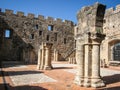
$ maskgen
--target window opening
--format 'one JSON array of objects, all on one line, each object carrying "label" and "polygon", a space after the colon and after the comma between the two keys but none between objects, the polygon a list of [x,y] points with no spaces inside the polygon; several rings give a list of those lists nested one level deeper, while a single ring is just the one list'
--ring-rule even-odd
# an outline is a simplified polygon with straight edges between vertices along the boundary
[{"label": "window opening", "polygon": [[48,29],[49,31],[53,31],[53,25],[48,25]]},{"label": "window opening", "polygon": [[115,45],[113,49],[113,50],[114,54],[113,52],[113,57],[115,61],[120,61],[120,43],[119,43]]},{"label": "window opening", "polygon": [[35,29],[38,29],[38,25],[37,26],[36,24]]},{"label": "window opening", "polygon": [[45,40],[49,41],[49,35],[47,35],[47,39]]},{"label": "window opening", "polygon": [[34,34],[31,34],[30,37],[30,39],[34,39]]},{"label": "window opening", "polygon": [[64,38],[64,44],[66,44],[66,38]]},{"label": "window opening", "polygon": [[55,41],[57,41],[57,33],[54,33],[55,37]]},{"label": "window opening", "polygon": [[43,35],[42,34],[42,31],[39,31],[39,36]]},{"label": "window opening", "polygon": [[11,31],[9,30],[5,30],[5,38],[10,38],[11,34]]}]

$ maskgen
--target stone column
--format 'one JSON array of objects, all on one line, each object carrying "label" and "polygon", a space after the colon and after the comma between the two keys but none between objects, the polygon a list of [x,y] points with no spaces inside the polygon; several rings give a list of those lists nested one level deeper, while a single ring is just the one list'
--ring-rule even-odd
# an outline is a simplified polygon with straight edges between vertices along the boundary
[{"label": "stone column", "polygon": [[56,61],[56,49],[54,49],[54,61]]},{"label": "stone column", "polygon": [[59,59],[58,55],[58,51],[56,51],[56,61],[60,60]]},{"label": "stone column", "polygon": [[105,85],[101,79],[100,74],[100,44],[93,41],[92,55],[92,71],[91,82],[91,86],[97,88],[95,87],[100,87],[105,86]]},{"label": "stone column", "polygon": [[48,47],[46,47],[45,50],[45,64],[44,69],[46,70],[51,69],[51,65],[50,62],[51,64],[50,57],[50,51]]},{"label": "stone column", "polygon": [[40,69],[42,56],[42,50],[43,49],[39,48],[38,53],[38,62],[37,69]]},{"label": "stone column", "polygon": [[41,57],[42,55],[41,60],[41,65],[40,69],[44,69],[44,65],[45,61],[44,62],[45,56],[45,48],[44,50],[45,47],[43,43],[42,44],[42,49],[41,54],[42,52]]},{"label": "stone column", "polygon": [[90,49],[89,45],[90,46],[89,44],[85,44],[85,57],[84,68],[85,66],[84,71],[84,85],[85,87],[89,87],[90,85],[90,72],[89,74],[90,70],[89,71],[91,64],[90,66],[90,62],[89,64],[91,58],[90,57],[90,52],[89,47]]},{"label": "stone column", "polygon": [[52,68],[51,61],[51,48],[52,44],[50,43],[42,43],[41,47],[38,52],[38,64],[37,68],[43,70],[43,69],[47,70]]},{"label": "stone column", "polygon": [[83,54],[84,50],[83,49],[83,45],[79,43],[81,42],[78,40],[76,42],[76,47],[77,45],[76,50],[76,57],[77,67],[77,71],[74,82],[75,83],[81,86],[83,86],[84,70],[83,72],[84,68],[84,58]]},{"label": "stone column", "polygon": [[69,56],[68,60],[69,58],[69,64],[71,64],[71,58]]},{"label": "stone column", "polygon": [[55,48],[54,51],[54,61],[58,61],[58,52]]}]

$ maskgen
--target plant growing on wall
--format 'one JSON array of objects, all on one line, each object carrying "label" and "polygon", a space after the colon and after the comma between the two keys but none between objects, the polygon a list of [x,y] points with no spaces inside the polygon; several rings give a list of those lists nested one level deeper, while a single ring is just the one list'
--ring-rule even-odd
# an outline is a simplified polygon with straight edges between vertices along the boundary
[{"label": "plant growing on wall", "polygon": [[97,34],[98,33],[102,33],[102,30],[100,29],[96,29]]}]

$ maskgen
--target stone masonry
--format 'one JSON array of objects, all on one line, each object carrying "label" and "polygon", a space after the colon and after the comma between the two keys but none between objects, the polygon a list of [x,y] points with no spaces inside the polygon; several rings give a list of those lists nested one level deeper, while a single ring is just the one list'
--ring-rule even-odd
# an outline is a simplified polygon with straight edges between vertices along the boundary
[{"label": "stone masonry", "polygon": [[[120,17],[119,19],[120,13],[120,5],[117,5],[115,9],[111,8],[106,10],[103,14],[104,14],[104,19],[100,20],[96,20],[96,27],[94,27],[95,22],[91,23],[91,20],[95,21],[95,17],[91,17],[94,13],[91,12],[91,9],[88,7],[82,10],[86,12],[87,16],[82,14],[80,16],[81,18],[86,16],[86,19],[80,24],[79,25],[79,21],[77,26],[71,21],[67,20],[63,20],[59,18],[55,19],[51,17],[49,17],[45,18],[44,16],[40,15],[37,16],[39,17],[35,17],[35,15],[30,13],[26,16],[25,17],[24,12],[19,11],[15,13],[13,12],[15,11],[7,9],[3,12],[2,8],[1,10],[0,8],[0,58],[3,60],[16,60],[23,61],[26,63],[36,63],[38,58],[38,49],[42,42],[46,42],[53,43],[52,50],[52,60],[58,61],[56,60],[68,60],[69,58],[70,63],[76,61],[74,61],[75,55],[75,41],[74,36],[84,32],[89,32],[89,30],[97,30],[97,32],[102,32],[106,34],[106,38],[102,42],[100,45],[101,52],[100,53],[100,58],[102,62],[104,59],[104,66],[109,66],[110,61],[113,61],[120,62],[120,51],[119,49],[115,50],[116,47],[119,47],[120,39],[120,29],[119,31],[120,23]],[[99,10],[97,13],[102,14]],[[9,33],[8,37],[5,33]],[[99,9],[100,7],[102,11],[102,9],[100,6]],[[90,9],[87,11],[85,10]]]},{"label": "stone masonry", "polygon": [[[52,61],[54,58],[54,50],[55,48],[58,52],[59,61],[60,60],[66,60],[69,55],[68,51],[70,50],[68,49],[73,49],[74,39],[74,24],[72,21],[59,19],[60,18],[55,19],[51,17],[49,17],[45,18],[44,16],[40,15],[37,17],[34,16],[36,15],[29,13],[26,17],[23,12],[18,11],[15,15],[13,10],[10,10],[6,9],[5,12],[0,11],[0,58],[3,60],[16,60],[23,61],[27,63],[37,63],[38,53],[39,46],[43,43],[41,42],[51,43],[53,44],[52,49]],[[8,33],[8,36],[6,36],[6,33]]]},{"label": "stone masonry", "polygon": [[45,70],[43,69],[48,70],[52,69],[51,60],[51,50],[52,44],[50,43],[42,43],[38,51],[38,62],[37,69]]},{"label": "stone masonry", "polygon": [[[77,15],[78,23],[78,28],[77,28],[79,32],[77,33],[76,38],[76,59],[78,67],[77,73],[75,79],[75,83],[81,86],[90,87],[100,87],[105,86],[104,82],[101,80],[100,71],[100,45],[105,36],[102,31],[104,15],[105,10],[105,6],[101,4],[97,3],[92,6],[84,7],[79,11]],[[89,18],[90,17],[92,18]]]},{"label": "stone masonry", "polygon": [[111,61],[115,63],[120,63],[120,5],[117,5],[115,10],[112,8],[108,9],[105,11],[106,6],[98,3],[93,4],[95,5],[83,7],[77,14],[77,16],[78,22],[76,26],[72,21],[59,19],[59,18],[55,19],[51,17],[49,17],[45,18],[44,16],[40,15],[37,17],[34,16],[36,15],[29,13],[26,17],[23,12],[18,12],[15,14],[13,10],[10,10],[6,9],[4,13],[0,8],[0,59],[3,60],[11,60],[22,61],[26,63],[38,63],[37,69],[52,69],[51,60],[57,61],[62,60],[69,60],[69,63],[73,63],[77,62],[77,73],[75,79],[75,83],[81,86],[90,87],[100,87],[105,86],[105,85],[100,75],[100,60],[105,62],[102,63],[103,66],[109,66]]},{"label": "stone masonry", "polygon": [[101,60],[102,60],[106,61],[104,62],[106,66],[109,66],[111,61],[120,63],[120,52],[119,48],[120,40],[120,5],[118,5],[114,8],[116,9],[111,8],[107,9],[105,13],[104,21],[103,26],[103,33],[107,34],[106,35],[106,37],[104,41],[102,42],[101,46],[100,50],[101,48],[101,52],[100,54]]},{"label": "stone masonry", "polygon": [[[83,7],[82,10],[83,14],[79,14],[79,17],[84,18],[87,18],[85,19],[84,20],[84,22],[82,18],[80,22],[78,22],[78,25],[74,27],[74,35],[75,37],[80,34],[82,36],[80,37],[84,37],[82,35],[83,32],[89,32],[89,30],[94,31],[95,29],[98,33],[102,33],[101,32],[105,34],[106,35],[105,39],[101,42],[100,47],[100,59],[102,63],[102,64],[104,67],[109,66],[111,62],[116,63],[116,65],[120,65],[119,62],[120,64],[120,48],[119,50],[120,44],[120,17],[119,19],[120,13],[120,5],[118,5],[114,8],[116,9],[112,8],[106,9],[105,12],[102,12],[98,11],[98,13],[104,14],[104,18],[100,20],[100,18],[94,22],[96,18],[92,17],[94,13],[93,14],[88,6],[87,8]],[[94,27],[94,25],[96,22],[96,27]],[[103,9],[100,6],[101,10]],[[85,14],[86,14],[87,15],[83,15]],[[86,13],[84,13],[85,11]],[[80,23],[81,22],[83,23]]]}]

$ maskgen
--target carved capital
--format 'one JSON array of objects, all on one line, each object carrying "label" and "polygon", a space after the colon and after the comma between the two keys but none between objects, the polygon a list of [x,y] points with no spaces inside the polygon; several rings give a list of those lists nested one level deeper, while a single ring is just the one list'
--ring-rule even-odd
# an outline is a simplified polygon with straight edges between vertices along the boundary
[{"label": "carved capital", "polygon": [[103,40],[104,40],[106,35],[105,34],[97,33],[91,33],[91,39],[93,43],[98,43],[99,45],[102,41]]}]

